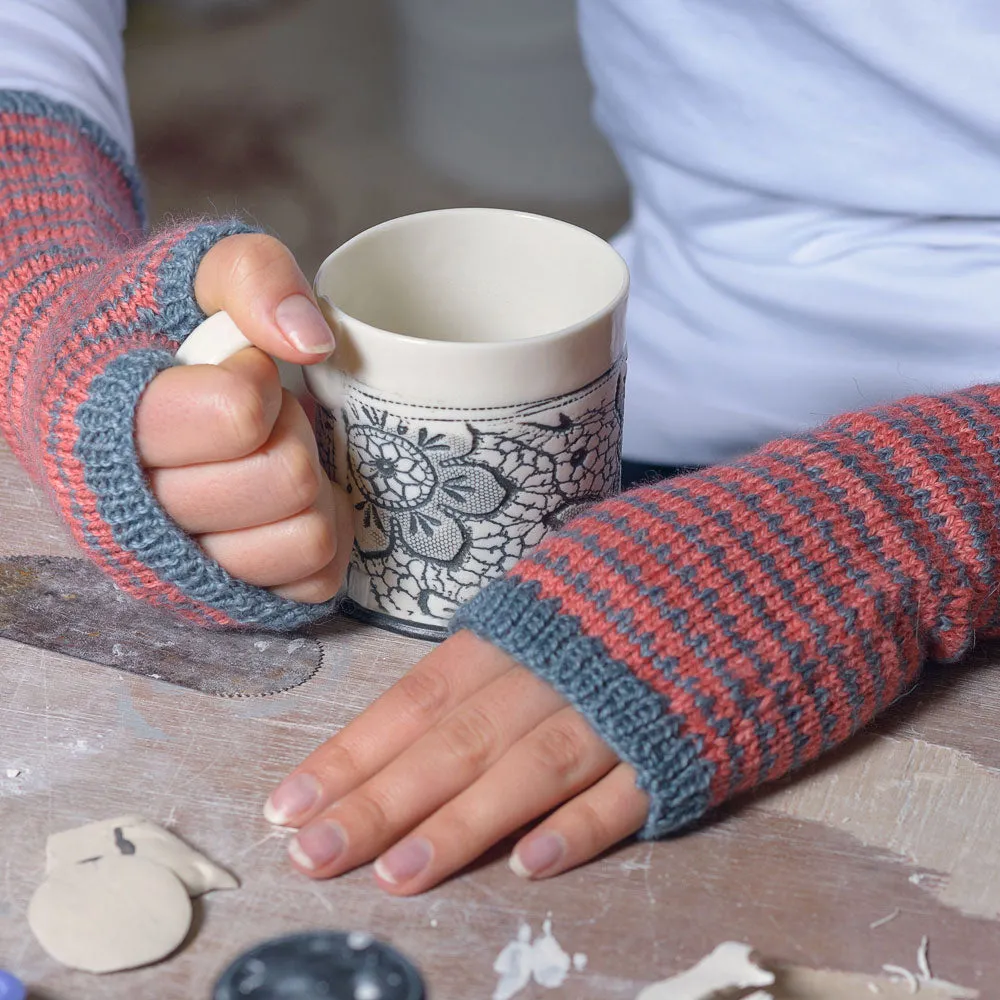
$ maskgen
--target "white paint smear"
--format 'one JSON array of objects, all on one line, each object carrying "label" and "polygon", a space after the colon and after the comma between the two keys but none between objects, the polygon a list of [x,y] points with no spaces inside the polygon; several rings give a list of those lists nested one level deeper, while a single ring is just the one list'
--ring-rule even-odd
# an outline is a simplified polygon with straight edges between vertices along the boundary
[{"label": "white paint smear", "polygon": [[85,739],[79,738],[73,741],[63,742],[56,744],[58,747],[67,751],[71,757],[77,757],[98,754],[103,750],[103,745],[95,747],[91,746]]},{"label": "white paint smear", "polygon": [[[913,975],[905,968],[889,965],[883,967],[889,976],[872,976],[860,973],[822,970],[776,964],[772,966],[762,963],[749,945],[726,941],[692,968],[672,978],[645,988],[635,1000],[713,1000],[719,996],[739,995],[748,1000],[858,1000],[866,991],[889,1000],[900,1000],[917,992],[926,1000],[975,1000],[979,993],[942,980]],[[762,987],[746,997],[744,990]],[[923,941],[918,956],[926,954]]]},{"label": "white paint smear", "polygon": [[895,919],[900,915],[900,910],[897,906],[892,912],[885,916],[870,923],[868,928],[874,930],[886,925]]},{"label": "white paint smear", "polygon": [[552,920],[545,920],[542,935],[532,940],[532,930],[529,924],[521,922],[517,937],[505,946],[494,963],[494,970],[499,978],[492,1000],[510,1000],[533,980],[539,985],[553,990],[563,985],[572,967],[581,972],[586,965],[588,956],[578,953],[572,958],[561,946],[552,933]]},{"label": "white paint smear", "polygon": [[493,1000],[510,1000],[531,982],[533,967],[533,949],[531,941],[531,927],[523,921],[519,929],[517,938],[506,945],[495,960],[493,968],[499,977],[498,982],[493,994]]},{"label": "white paint smear", "polygon": [[919,983],[915,975],[904,967],[892,964],[883,964],[882,970],[895,980],[901,980],[907,987],[911,995],[915,995],[919,988]]},{"label": "white paint smear", "polygon": [[917,954],[917,960],[918,976],[923,979],[928,981],[933,978],[929,962],[929,957],[928,953],[929,947],[929,939],[925,934],[922,938]]},{"label": "white paint smear", "polygon": [[868,846],[892,852],[905,862],[926,871],[913,873],[909,880],[945,904],[969,916],[994,919],[1000,916],[1000,772],[979,764],[960,751],[921,741],[872,736],[856,741],[854,749],[832,765],[783,787],[760,801],[760,807],[769,812],[818,823],[846,832]]},{"label": "white paint smear", "polygon": [[760,967],[754,960],[752,946],[735,942],[725,942],[690,969],[668,980],[649,986],[638,995],[637,1000],[707,1000],[719,993],[758,986],[771,986],[776,979],[773,973]]}]

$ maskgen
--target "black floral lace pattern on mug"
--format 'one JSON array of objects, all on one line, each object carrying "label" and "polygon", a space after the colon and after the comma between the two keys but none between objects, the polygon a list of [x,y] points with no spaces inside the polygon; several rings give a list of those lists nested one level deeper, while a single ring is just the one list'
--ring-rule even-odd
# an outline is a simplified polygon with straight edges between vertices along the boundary
[{"label": "black floral lace pattern on mug", "polygon": [[549,531],[565,522],[577,508],[612,494],[619,488],[624,376],[623,362],[595,383],[571,395],[527,406],[474,410],[429,411],[382,399],[352,385],[337,414],[321,408],[318,427],[324,463],[333,476],[336,461],[341,460],[341,480],[354,504],[356,539],[348,581],[348,596],[369,610],[445,628],[457,606],[475,595],[486,580],[502,575]]}]

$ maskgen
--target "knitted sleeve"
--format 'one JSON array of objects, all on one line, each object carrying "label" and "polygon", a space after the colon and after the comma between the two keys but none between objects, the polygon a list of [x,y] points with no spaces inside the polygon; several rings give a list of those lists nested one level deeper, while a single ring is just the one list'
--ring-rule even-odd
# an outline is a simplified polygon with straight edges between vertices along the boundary
[{"label": "knitted sleeve", "polygon": [[120,148],[97,126],[74,109],[26,92],[0,92],[0,377],[3,381],[0,427],[12,449],[37,482],[45,484],[79,545],[124,591],[171,610],[198,624],[223,627],[242,625],[278,629],[293,628],[329,612],[329,605],[303,606],[233,579],[169,518],[155,500],[139,463],[133,439],[134,413],[139,397],[152,378],[170,365],[179,343],[204,317],[193,297],[193,278],[203,254],[222,237],[250,230],[238,222],[191,223],[144,237],[138,182]]},{"label": "knitted sleeve", "polygon": [[505,579],[493,584],[459,614],[457,622],[509,652],[573,701],[622,759],[633,765],[652,802],[644,835],[660,836],[688,825],[731,796],[789,773],[849,737],[913,685],[926,658],[951,663],[969,649],[976,635],[1000,635],[1000,386],[984,386],[937,397],[918,397],[834,420],[815,433],[772,444],[741,460],[628,493],[593,508],[544,542]]}]

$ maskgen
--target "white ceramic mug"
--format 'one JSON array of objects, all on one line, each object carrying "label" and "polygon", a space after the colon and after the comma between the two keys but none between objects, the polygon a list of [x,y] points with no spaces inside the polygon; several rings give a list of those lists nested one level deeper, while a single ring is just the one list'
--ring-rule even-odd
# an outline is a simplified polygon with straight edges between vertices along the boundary
[{"label": "white ceramic mug", "polygon": [[[604,240],[571,225],[534,215],[493,209],[452,209],[395,219],[359,235],[331,254],[320,268],[313,287],[338,344],[330,360],[305,370],[306,383],[320,405],[316,428],[324,466],[355,504],[355,542],[346,586],[346,612],[399,631],[431,638],[444,636],[454,609],[508,569],[576,508],[618,491],[625,366],[624,321],[629,282],[626,264]],[[191,334],[178,353],[179,363],[217,363],[249,344],[225,313],[214,315]]]}]

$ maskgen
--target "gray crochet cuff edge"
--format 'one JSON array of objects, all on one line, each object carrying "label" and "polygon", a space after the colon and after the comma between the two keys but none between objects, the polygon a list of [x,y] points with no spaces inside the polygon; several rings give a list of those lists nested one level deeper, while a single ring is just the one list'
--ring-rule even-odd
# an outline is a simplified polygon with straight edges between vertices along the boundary
[{"label": "gray crochet cuff edge", "polygon": [[664,699],[635,676],[623,662],[611,656],[600,639],[585,633],[578,618],[562,612],[559,599],[540,599],[538,583],[511,577],[494,582],[458,612],[453,622],[453,630],[468,629],[509,654],[558,691],[583,714],[608,745],[638,772],[638,785],[650,797],[650,811],[641,836],[647,839],[662,837],[691,825],[708,810],[712,765],[702,757],[699,741],[680,732],[681,721]]}]

